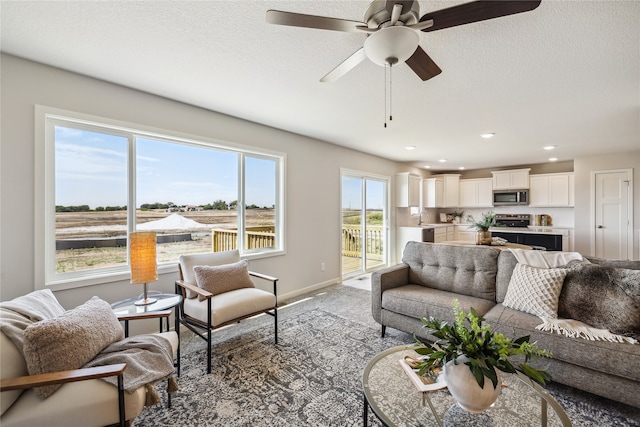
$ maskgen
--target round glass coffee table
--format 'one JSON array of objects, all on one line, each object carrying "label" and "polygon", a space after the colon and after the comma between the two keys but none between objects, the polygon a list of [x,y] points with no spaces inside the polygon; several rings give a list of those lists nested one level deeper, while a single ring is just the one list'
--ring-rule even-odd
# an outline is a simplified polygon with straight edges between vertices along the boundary
[{"label": "round glass coffee table", "polygon": [[504,385],[495,404],[482,414],[471,414],[459,407],[446,388],[427,392],[419,392],[402,368],[399,362],[405,355],[418,356],[413,345],[404,345],[389,349],[375,356],[364,369],[363,377],[364,403],[363,421],[366,427],[368,422],[368,411],[370,407],[381,422],[388,426],[495,426],[560,426],[567,427],[572,425],[568,417],[558,402],[541,387],[522,374],[502,374]]}]

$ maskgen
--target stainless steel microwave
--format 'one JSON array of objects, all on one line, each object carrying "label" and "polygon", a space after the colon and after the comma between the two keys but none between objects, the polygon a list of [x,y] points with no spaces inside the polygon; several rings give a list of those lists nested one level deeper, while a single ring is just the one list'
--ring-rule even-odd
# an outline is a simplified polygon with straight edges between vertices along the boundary
[{"label": "stainless steel microwave", "polygon": [[518,205],[529,205],[529,190],[525,189],[521,189],[517,190],[493,190],[493,206]]}]

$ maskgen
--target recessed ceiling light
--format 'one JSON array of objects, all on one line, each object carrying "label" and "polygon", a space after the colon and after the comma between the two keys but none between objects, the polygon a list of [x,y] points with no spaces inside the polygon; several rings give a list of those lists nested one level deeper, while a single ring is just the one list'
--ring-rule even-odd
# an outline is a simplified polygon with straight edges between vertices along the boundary
[{"label": "recessed ceiling light", "polygon": [[558,160],[558,158],[554,157],[547,159],[552,162],[554,162]]},{"label": "recessed ceiling light", "polygon": [[457,169],[462,170],[466,169],[465,168],[464,166],[461,166]]},{"label": "recessed ceiling light", "polygon": [[417,147],[415,146],[406,146],[405,149],[408,150],[413,150]]},{"label": "recessed ceiling light", "polygon": [[431,165],[426,165],[423,167],[427,169],[431,168]]},{"label": "recessed ceiling light", "polygon": [[488,139],[493,138],[491,137],[495,136],[495,133],[484,133],[480,135],[482,137],[480,138]]},{"label": "recessed ceiling light", "polygon": [[556,146],[554,145],[548,145],[543,147],[544,150],[552,150],[556,148]]},{"label": "recessed ceiling light", "polygon": [[444,163],[448,160],[444,159],[440,159],[441,160],[437,160],[439,161],[437,162]]}]

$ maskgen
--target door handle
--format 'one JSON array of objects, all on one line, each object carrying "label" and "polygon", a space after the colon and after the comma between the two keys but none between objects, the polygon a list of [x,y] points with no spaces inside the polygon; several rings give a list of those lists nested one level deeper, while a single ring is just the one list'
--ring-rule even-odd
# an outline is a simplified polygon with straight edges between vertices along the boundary
[{"label": "door handle", "polygon": [[597,227],[598,229],[602,229],[605,227],[601,225],[598,225]]}]

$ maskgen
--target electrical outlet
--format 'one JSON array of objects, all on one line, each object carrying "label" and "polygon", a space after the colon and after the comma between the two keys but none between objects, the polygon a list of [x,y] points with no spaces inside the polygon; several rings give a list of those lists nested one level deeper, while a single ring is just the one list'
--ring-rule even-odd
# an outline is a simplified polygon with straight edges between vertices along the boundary
[{"label": "electrical outlet", "polygon": [[325,264],[323,261],[320,266],[321,270],[321,271],[325,271]]}]

